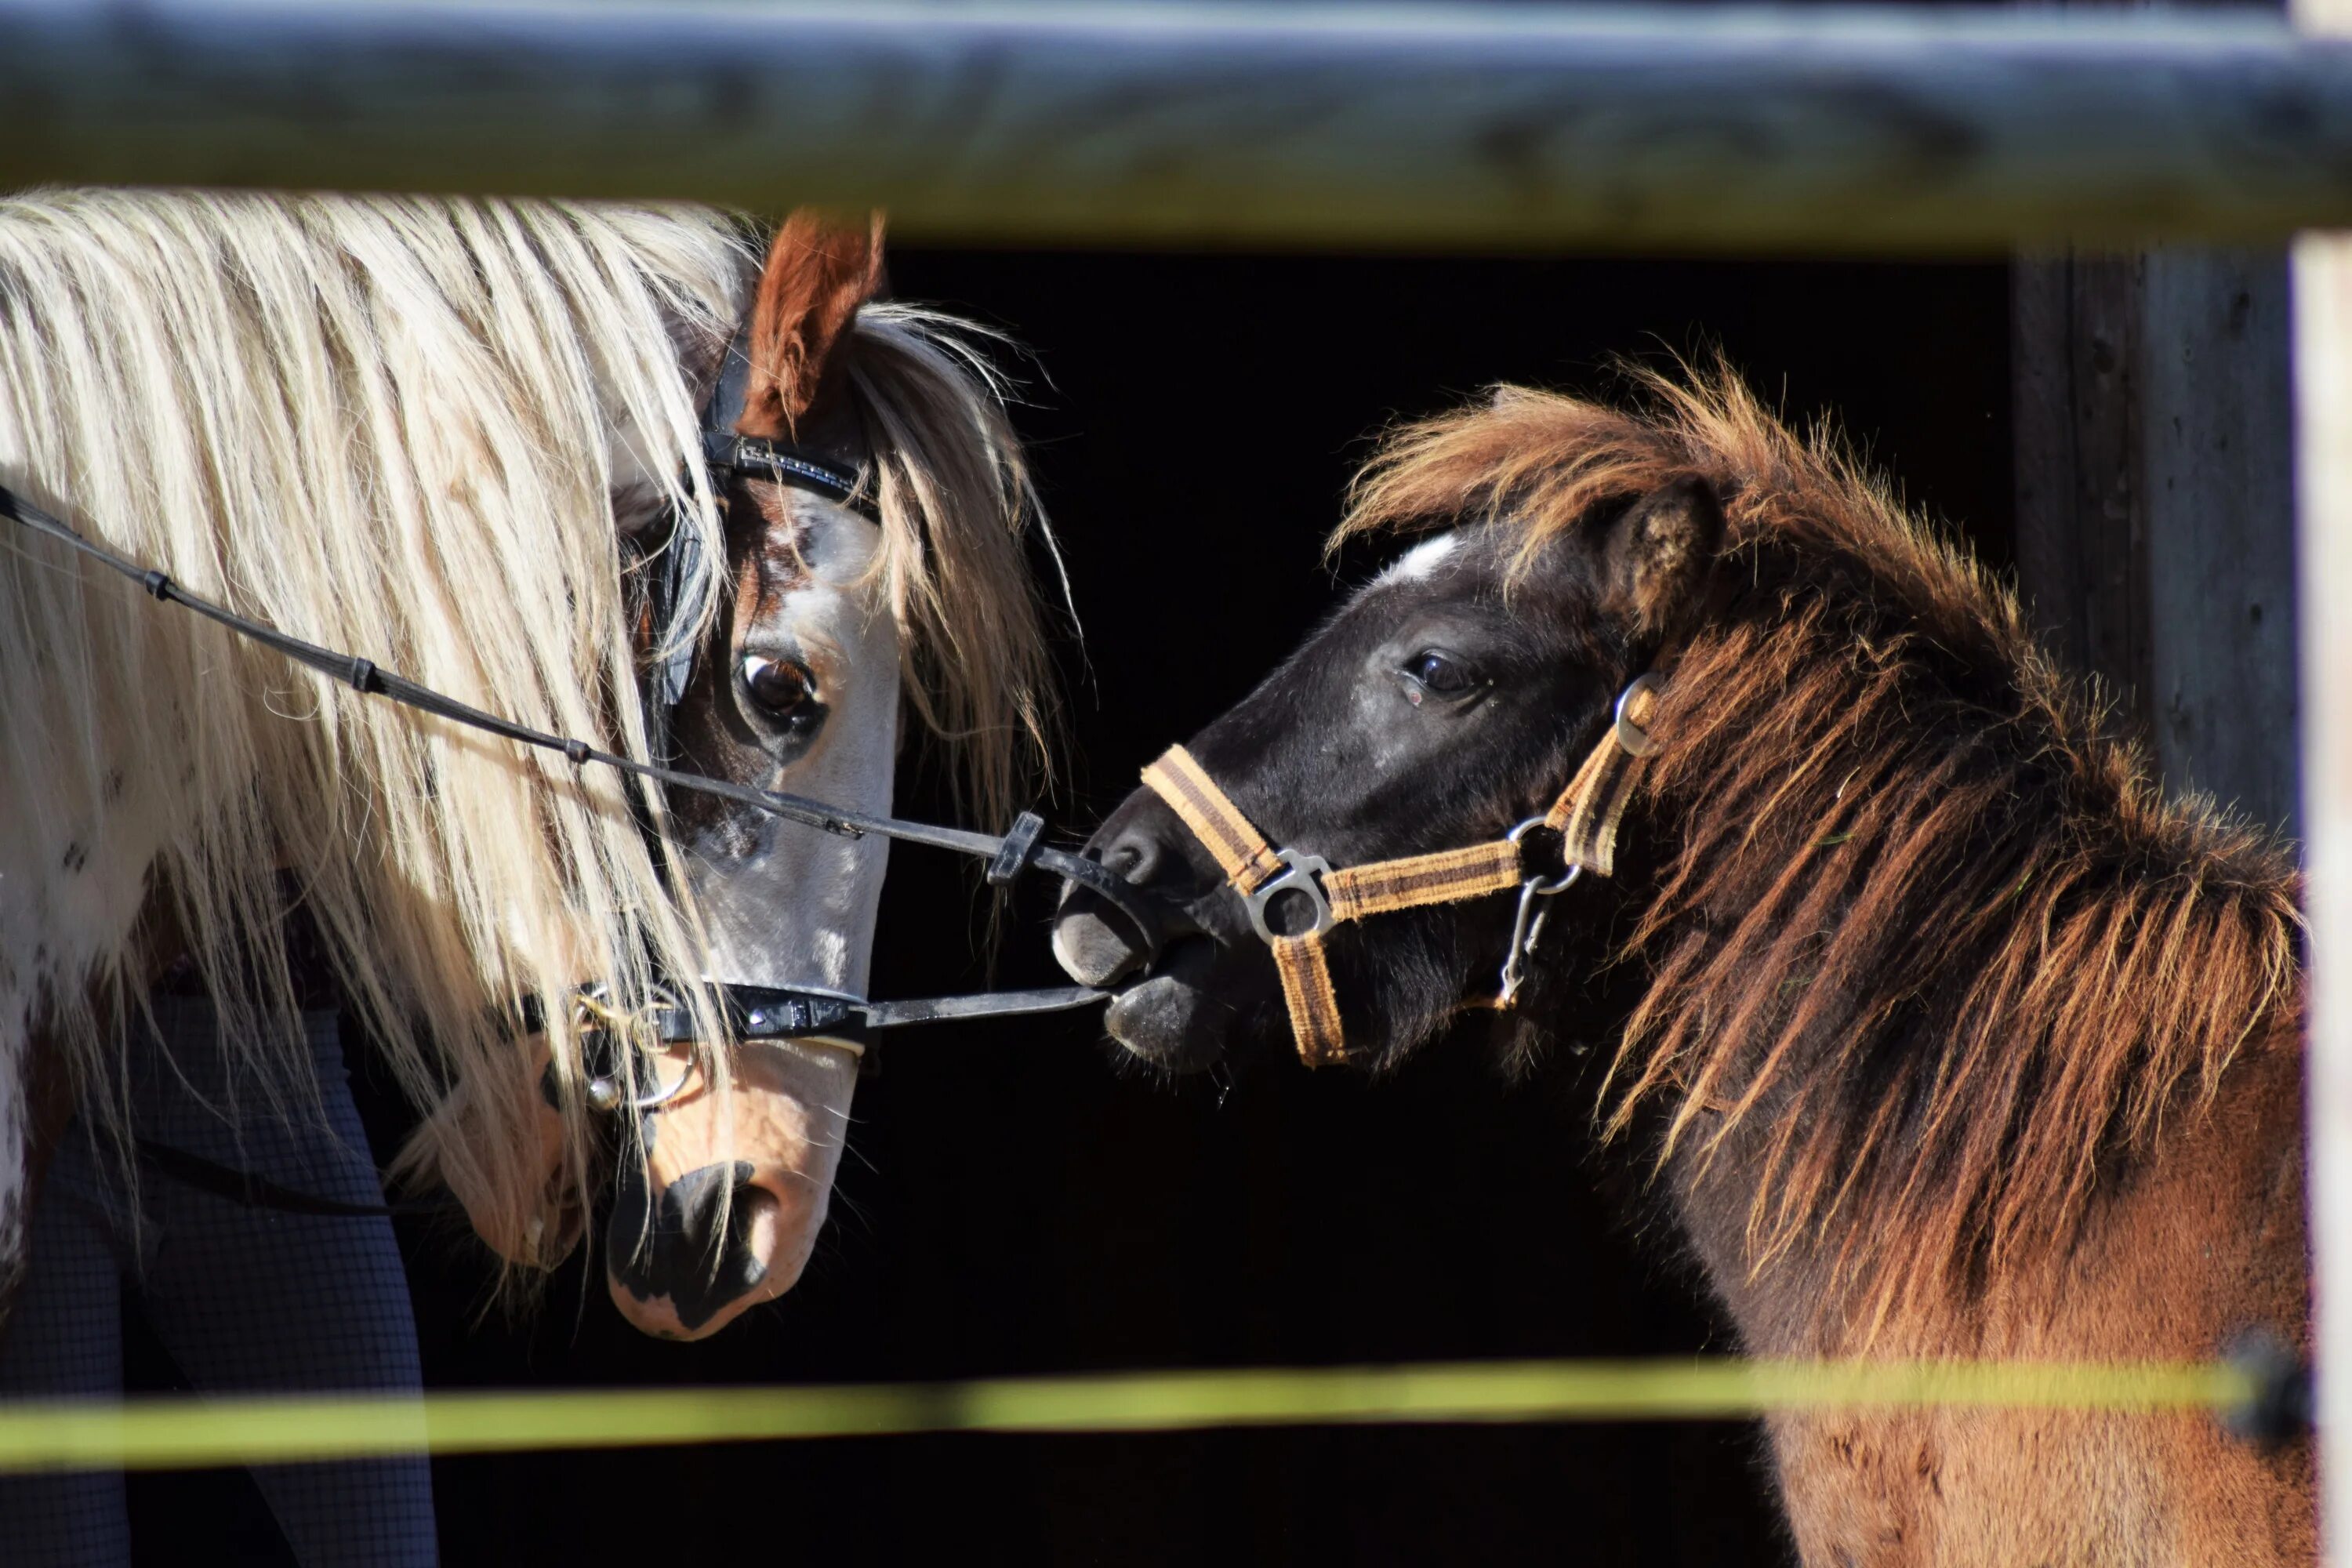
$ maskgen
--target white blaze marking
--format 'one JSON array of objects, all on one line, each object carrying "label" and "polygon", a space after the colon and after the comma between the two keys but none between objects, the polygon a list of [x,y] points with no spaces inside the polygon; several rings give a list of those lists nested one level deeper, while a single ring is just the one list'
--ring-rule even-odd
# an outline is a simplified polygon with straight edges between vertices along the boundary
[{"label": "white blaze marking", "polygon": [[1421,542],[1381,574],[1375,584],[1427,580],[1457,550],[1461,542],[1457,532],[1449,531]]},{"label": "white blaze marking", "polygon": [[[712,978],[774,986],[816,985],[864,995],[887,857],[887,842],[877,837],[853,840],[773,817],[760,825],[758,847],[748,854],[729,854],[716,842],[698,847],[691,871],[710,926]],[[810,531],[803,545],[815,579],[783,595],[777,624],[793,643],[838,650],[826,663],[839,687],[824,693],[828,732],[811,755],[772,781],[770,786],[881,815],[890,811],[900,694],[898,629],[865,574],[880,548],[880,530],[854,513],[795,498],[795,514]]]}]

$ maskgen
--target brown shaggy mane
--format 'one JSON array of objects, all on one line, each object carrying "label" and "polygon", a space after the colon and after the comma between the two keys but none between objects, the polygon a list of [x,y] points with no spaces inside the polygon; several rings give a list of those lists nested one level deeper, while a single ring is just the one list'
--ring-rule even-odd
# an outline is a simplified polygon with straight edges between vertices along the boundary
[{"label": "brown shaggy mane", "polygon": [[1866,1335],[1894,1314],[1981,1297],[2013,1269],[2069,1243],[2099,1195],[2127,1184],[2171,1119],[2200,1113],[2241,1051],[2298,1048],[2297,881],[2274,839],[2200,801],[2170,802],[2090,683],[2059,671],[2030,636],[2013,593],[1905,508],[1825,430],[1795,435],[1723,368],[1676,378],[1637,373],[1640,396],[1630,409],[1506,386],[1486,405],[1402,430],[1366,472],[1339,535],[1440,520],[1520,527],[1531,548],[1677,479],[1701,476],[1723,497],[1729,531],[1715,602],[1678,651],[1658,718],[1665,752],[1651,764],[1644,807],[1664,868],[1622,957],[1651,974],[1612,1068],[1602,1114],[1612,1135],[1654,1111],[1664,1128],[1659,1162],[1711,1203],[1740,1205],[1750,1274],[1792,1253],[1822,1268],[1821,1301]]}]

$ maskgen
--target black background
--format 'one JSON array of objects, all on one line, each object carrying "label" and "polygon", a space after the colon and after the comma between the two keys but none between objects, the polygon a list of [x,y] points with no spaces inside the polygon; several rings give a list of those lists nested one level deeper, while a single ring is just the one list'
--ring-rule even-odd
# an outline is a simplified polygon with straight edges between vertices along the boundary
[{"label": "black background", "polygon": [[[436,1386],[851,1381],[1108,1369],[1508,1357],[1672,1354],[1732,1348],[1622,1158],[1592,1147],[1588,1100],[1557,1086],[1504,1084],[1464,1049],[1433,1048],[1389,1081],[1306,1072],[1270,1049],[1227,1082],[1161,1082],[1119,1066],[1087,1014],[904,1039],[861,1089],[829,1226],[801,1287],[709,1342],[660,1344],[626,1328],[575,1259],[529,1322],[481,1318],[487,1272],[464,1239],[404,1223],[428,1378]],[[1319,563],[1346,479],[1384,423],[1444,407],[1499,379],[1606,391],[1608,358],[1721,345],[1794,418],[1832,411],[1924,508],[1959,525],[2004,565],[2011,536],[2007,269],[2000,267],[896,250],[895,290],[1002,326],[1035,352],[1020,416],[1066,558],[1087,640],[1063,648],[1071,752],[1051,815],[1080,832],[1127,792],[1141,763],[1236,700],[1372,562]],[[663,1563],[742,1552],[772,1562],[964,1560],[1070,1563],[1736,1564],[1785,1560],[1753,1427],[1669,1426],[1284,1430],[1153,1436],[898,1439],[440,1461],[434,1478],[448,1562]],[[980,906],[964,866],[903,847],[895,852],[874,972],[876,994],[928,994],[986,983]],[[181,1561],[192,1519],[226,1517],[225,1542],[267,1549],[257,1498],[220,1475],[138,1480],[142,1559]],[[1032,888],[1012,910],[994,975],[1012,984],[1059,983],[1043,940],[1049,890]],[[935,777],[910,759],[899,804],[916,816],[945,810]],[[133,1340],[152,1383],[170,1375]]]}]

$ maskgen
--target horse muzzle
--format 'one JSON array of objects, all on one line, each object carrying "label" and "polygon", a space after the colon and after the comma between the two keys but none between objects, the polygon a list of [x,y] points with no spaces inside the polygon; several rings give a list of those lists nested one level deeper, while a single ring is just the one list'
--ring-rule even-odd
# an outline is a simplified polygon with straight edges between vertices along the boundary
[{"label": "horse muzzle", "polygon": [[639,1330],[665,1339],[698,1339],[715,1332],[754,1306],[780,1297],[800,1280],[825,1220],[857,1076],[857,1057],[849,1047],[813,1039],[745,1043],[738,1048],[731,1081],[723,1095],[703,1087],[680,1093],[642,1118],[643,1161],[624,1158],[607,1234],[607,1284],[617,1309]]}]

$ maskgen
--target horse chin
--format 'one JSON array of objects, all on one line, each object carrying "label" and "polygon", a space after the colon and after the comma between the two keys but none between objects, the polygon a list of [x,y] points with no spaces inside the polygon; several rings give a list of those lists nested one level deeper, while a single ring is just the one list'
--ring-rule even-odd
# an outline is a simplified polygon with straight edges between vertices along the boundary
[{"label": "horse chin", "polygon": [[1119,990],[1107,1010],[1105,1023],[1111,1037],[1134,1056],[1165,1070],[1177,1073],[1201,1072],[1216,1064],[1225,1054],[1234,1009],[1215,998],[1208,985],[1217,955],[1213,942],[1197,936],[1177,943],[1145,975]]}]

